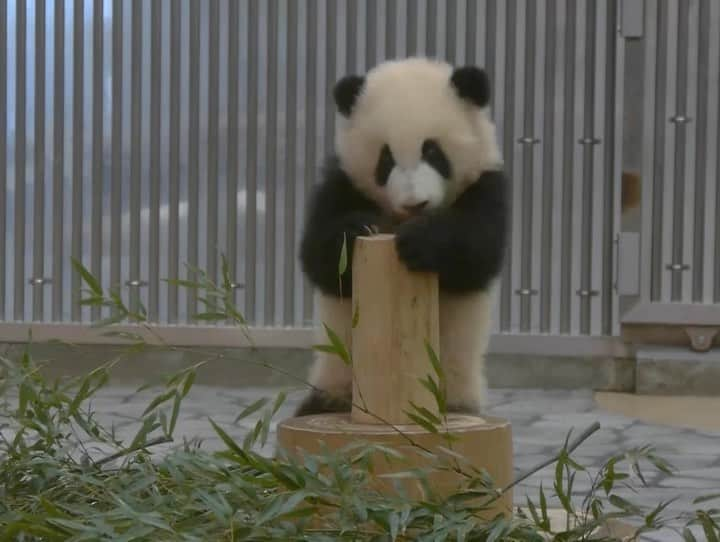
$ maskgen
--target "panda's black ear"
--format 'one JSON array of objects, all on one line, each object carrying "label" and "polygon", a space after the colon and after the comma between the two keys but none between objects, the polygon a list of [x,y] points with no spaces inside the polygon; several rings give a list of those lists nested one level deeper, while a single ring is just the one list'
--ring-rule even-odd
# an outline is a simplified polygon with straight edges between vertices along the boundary
[{"label": "panda's black ear", "polygon": [[364,77],[355,75],[348,75],[339,80],[335,85],[333,91],[333,97],[339,111],[345,117],[349,116],[356,101],[363,88],[365,80]]},{"label": "panda's black ear", "polygon": [[473,66],[466,66],[454,69],[451,78],[451,82],[460,97],[471,102],[479,107],[484,107],[490,102],[490,83],[488,75],[483,69]]}]

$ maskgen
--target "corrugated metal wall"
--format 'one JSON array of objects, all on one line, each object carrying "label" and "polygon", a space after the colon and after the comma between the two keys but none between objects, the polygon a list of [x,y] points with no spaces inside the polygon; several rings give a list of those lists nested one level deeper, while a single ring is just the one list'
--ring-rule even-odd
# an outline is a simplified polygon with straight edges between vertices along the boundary
[{"label": "corrugated metal wall", "polygon": [[[332,148],[335,117],[329,91],[336,80],[347,72],[364,71],[383,59],[423,53],[458,63],[485,65],[496,88],[492,106],[513,187],[513,235],[499,303],[499,332],[608,335],[618,329],[613,284],[613,239],[617,221],[618,145],[616,60],[618,2],[595,0],[264,0],[0,0],[0,75],[0,128],[0,307],[0,321],[87,321],[101,317],[98,311],[77,307],[79,280],[71,270],[70,256],[82,259],[106,286],[123,285],[145,303],[154,322],[185,322],[197,309],[197,299],[161,280],[185,275],[184,262],[218,273],[220,252],[228,256],[240,306],[252,323],[262,326],[303,326],[312,323],[312,297],[297,264],[297,250],[306,196],[316,179],[323,155]],[[717,131],[718,7],[710,0],[687,2],[647,2],[647,90],[646,141],[659,132],[654,155],[649,150],[643,162],[652,169],[654,213],[646,228],[666,228],[653,245],[652,296],[707,300],[720,297],[720,277],[712,272],[720,258],[715,197]],[[693,267],[672,282],[665,264],[690,262]],[[702,122],[668,124],[668,117],[689,116]],[[683,171],[693,180],[682,185]]]},{"label": "corrugated metal wall", "polygon": [[643,216],[642,227],[644,275],[651,278],[642,282],[642,298],[653,302],[720,303],[720,192],[718,188],[720,145],[720,4],[714,0],[664,0],[648,2],[645,10],[644,91],[642,162]]}]

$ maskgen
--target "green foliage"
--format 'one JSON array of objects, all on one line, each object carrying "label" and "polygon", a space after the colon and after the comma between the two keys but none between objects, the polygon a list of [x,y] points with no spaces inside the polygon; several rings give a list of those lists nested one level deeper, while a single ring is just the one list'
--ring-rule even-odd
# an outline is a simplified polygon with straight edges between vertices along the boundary
[{"label": "green foliage", "polygon": [[[697,539],[689,528],[698,527],[706,540],[716,541],[720,535],[720,510],[697,508],[676,518],[667,517],[668,501],[648,510],[627,500],[628,490],[643,490],[647,468],[671,475],[673,469],[646,446],[613,455],[596,473],[572,460],[573,451],[600,428],[596,423],[571,441],[570,434],[557,453],[504,488],[495,488],[486,471],[478,470],[452,448],[452,438],[436,450],[426,449],[395,427],[410,446],[436,464],[425,471],[409,470],[386,475],[391,480],[415,479],[427,490],[424,500],[378,494],[370,485],[376,457],[404,458],[396,449],[360,442],[342,450],[295,458],[281,454],[269,459],[257,450],[267,442],[271,422],[285,401],[284,393],[247,404],[235,420],[258,418],[242,442],[235,441],[223,424],[207,420],[226,448],[215,454],[192,442],[176,442],[175,432],[183,400],[191,392],[197,373],[211,358],[166,378],[157,395],[148,402],[133,436],[125,441],[99,421],[91,402],[107,383],[117,358],[80,378],[48,381],[28,348],[18,359],[0,358],[0,541],[120,540],[124,541],[237,540],[328,541],[332,540],[507,541],[563,541],[618,540],[600,530],[616,519],[632,520],[637,534],[664,528],[672,518],[683,522],[677,535],[690,542]],[[511,518],[497,517],[487,520],[484,513],[499,496],[552,463],[555,467],[552,494],[541,486],[536,502],[527,496],[527,504]],[[428,345],[429,373],[421,382],[436,398],[439,415],[415,404],[407,412],[429,431],[443,432],[446,419],[443,365]],[[211,321],[213,315],[245,326],[231,300],[229,276],[223,264],[223,279],[218,287],[198,269],[194,273],[198,281],[176,281],[177,285],[206,291],[205,298],[214,306],[198,318]],[[104,306],[128,319],[136,319],[141,333],[128,332],[132,348],[142,344],[149,332],[143,309],[132,315],[117,292],[104,293],[93,276],[75,263],[90,291],[86,303]],[[448,498],[436,498],[426,476],[435,469],[451,469],[462,476],[458,490]],[[317,347],[352,363],[347,349],[330,327],[326,327],[329,344]],[[578,476],[588,477],[591,488],[580,496],[574,487]],[[564,508],[567,519],[558,526],[552,520],[552,509]],[[719,494],[697,498],[693,505],[714,503]]]}]

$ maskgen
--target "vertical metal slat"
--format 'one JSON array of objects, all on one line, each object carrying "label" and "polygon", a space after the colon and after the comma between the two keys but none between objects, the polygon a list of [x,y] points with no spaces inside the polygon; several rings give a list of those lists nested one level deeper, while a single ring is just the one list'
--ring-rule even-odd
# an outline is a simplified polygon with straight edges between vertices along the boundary
[{"label": "vertical metal slat", "polygon": [[[532,220],[526,217],[530,225],[531,250],[527,251],[531,254],[530,280],[537,288],[540,294],[545,286],[542,281],[542,274],[541,261],[543,242],[547,241],[542,237],[543,231],[543,194],[542,189],[544,182],[545,163],[546,155],[551,154],[551,140],[544,137],[543,128],[546,124],[546,111],[544,107],[546,82],[548,72],[544,70],[546,59],[546,18],[548,9],[546,0],[540,0],[534,3],[535,15],[529,17],[530,24],[534,26],[533,54],[525,59],[529,66],[532,58],[533,65],[533,76],[536,92],[531,95],[530,101],[533,117],[532,136],[540,138],[541,143],[536,145],[531,157],[533,164],[530,170],[533,185],[532,210]],[[530,330],[536,334],[540,329],[541,313],[541,295],[533,297],[530,314]]]},{"label": "vertical metal slat", "polygon": [[323,97],[326,103],[325,110],[324,138],[325,150],[326,154],[332,152],[334,145],[335,107],[332,98],[332,90],[336,81],[337,65],[336,53],[337,47],[337,32],[336,28],[337,16],[337,6],[334,1],[330,0],[326,2],[326,44],[327,50],[326,55],[325,78],[325,93]]},{"label": "vertical metal slat", "polygon": [[417,47],[418,39],[418,2],[408,1],[406,5],[406,56],[414,56],[417,54],[418,46]]},{"label": "vertical metal slat", "polygon": [[526,323],[522,319],[527,311],[523,311],[523,307],[530,307],[530,298],[535,296],[536,291],[531,285],[522,283],[523,218],[522,213],[525,184],[523,165],[524,145],[520,141],[524,137],[525,103],[524,97],[526,72],[525,67],[525,51],[524,43],[527,29],[526,0],[514,0],[508,3],[506,32],[509,46],[507,51],[508,77],[512,74],[512,83],[508,78],[506,87],[513,90],[508,93],[509,103],[505,113],[510,115],[505,125],[506,162],[512,166],[516,183],[512,185],[511,195],[512,209],[512,229],[509,255],[511,283],[514,288],[510,306],[511,326],[512,331],[525,331]]},{"label": "vertical metal slat", "polygon": [[517,5],[515,26],[517,30],[517,37],[515,71],[516,104],[515,125],[515,162],[519,173],[517,187],[513,201],[513,260],[519,263],[514,266],[518,278],[512,282],[518,285],[516,294],[518,314],[519,332],[530,332],[530,308],[536,301],[536,295],[523,295],[527,292],[538,292],[532,281],[532,238],[533,196],[534,181],[533,174],[533,156],[537,139],[534,133],[533,98],[535,91],[535,64],[534,60],[536,3],[523,1]]},{"label": "vertical metal slat", "polygon": [[[83,107],[84,103],[83,80],[83,57],[84,47],[83,0],[75,0],[73,11],[73,101],[72,148],[72,200],[71,255],[77,262],[82,260],[82,228],[84,220],[83,211]],[[79,274],[73,271],[71,275],[71,290],[70,294],[71,306],[70,312],[72,321],[80,321],[81,317],[80,295],[81,281]]]},{"label": "vertical metal slat", "polygon": [[256,263],[257,259],[256,234],[257,209],[256,205],[257,179],[257,146],[256,141],[258,122],[257,116],[258,98],[258,60],[254,52],[259,49],[258,26],[253,22],[258,20],[259,8],[258,0],[249,0],[248,25],[248,72],[247,83],[248,87],[246,136],[247,148],[246,175],[246,242],[245,269],[245,317],[254,320],[256,308]]},{"label": "vertical metal slat", "polygon": [[[696,218],[703,213],[697,204],[697,195],[701,194],[700,207],[704,196],[704,177],[701,182],[696,175],[696,169],[700,164],[699,157],[705,165],[706,157],[697,154],[704,148],[702,139],[705,135],[698,132],[699,120],[698,98],[701,84],[699,67],[700,45],[699,41],[701,30],[699,16],[699,0],[695,0],[687,4],[688,13],[685,32],[687,36],[686,49],[686,88],[685,105],[686,115],[693,121],[685,126],[685,146],[678,151],[684,154],[685,169],[683,173],[684,205],[682,217],[684,235],[681,241],[680,251],[682,260],[690,267],[689,271],[680,274],[682,282],[681,297],[682,302],[690,303],[702,297],[702,264],[695,261],[695,240],[703,240],[702,226],[695,228]],[[706,42],[702,52],[707,53]],[[707,74],[707,67],[702,71]]]},{"label": "vertical metal slat", "polygon": [[613,238],[619,224],[616,220],[616,211],[615,184],[614,179],[619,177],[620,153],[616,153],[616,141],[623,139],[617,128],[618,124],[617,112],[622,106],[622,87],[616,85],[616,77],[618,73],[616,66],[618,41],[616,37],[614,23],[618,18],[617,3],[610,3],[606,6],[601,3],[598,8],[604,12],[603,31],[603,44],[602,53],[606,70],[603,79],[605,83],[603,101],[596,111],[598,124],[604,121],[604,150],[602,158],[604,175],[601,179],[610,179],[610,182],[600,182],[598,188],[604,192],[602,219],[602,247],[596,252],[603,263],[601,290],[602,299],[598,301],[601,317],[599,333],[605,335],[613,335],[613,326],[618,325],[614,309],[615,298],[613,288],[614,260],[615,256]]},{"label": "vertical metal slat", "polygon": [[659,290],[657,272],[656,255],[657,247],[652,233],[654,227],[657,210],[655,206],[656,194],[656,181],[658,173],[655,169],[654,155],[657,148],[657,139],[654,139],[657,102],[654,90],[658,76],[655,52],[657,45],[657,3],[653,2],[648,4],[645,13],[646,43],[644,57],[644,93],[643,128],[642,135],[643,141],[654,142],[653,147],[647,146],[642,158],[642,175],[645,180],[641,196],[641,206],[647,211],[642,213],[641,224],[641,237],[644,241],[641,245],[641,255],[640,259],[641,273],[646,279],[640,283],[640,294],[643,301],[648,302],[656,297]]},{"label": "vertical metal slat", "polygon": [[572,261],[573,216],[573,196],[575,161],[574,123],[576,112],[575,66],[576,26],[575,22],[577,9],[576,2],[568,2],[566,6],[564,63],[565,67],[564,76],[564,92],[565,114],[562,132],[563,138],[563,163],[562,218],[561,230],[562,234],[562,243],[560,274],[561,278],[560,301],[560,333],[570,333],[571,319],[572,287],[571,281]]},{"label": "vertical metal slat", "polygon": [[[6,316],[5,312],[6,296],[6,272],[5,263],[7,259],[7,166],[7,88],[5,84],[0,84],[0,259],[3,263],[0,263],[0,320],[4,320]],[[4,36],[0,41],[0,81],[7,81],[7,2],[0,2],[0,36]]]},{"label": "vertical metal slat", "polygon": [[575,292],[580,314],[579,328],[581,334],[589,335],[591,324],[591,311],[594,300],[593,266],[597,262],[593,262],[593,236],[594,210],[599,202],[595,199],[594,178],[596,173],[595,154],[596,129],[594,107],[597,97],[595,85],[595,72],[598,68],[597,62],[596,37],[598,33],[595,23],[594,10],[596,3],[591,0],[584,8],[586,61],[584,65],[583,125],[579,148],[582,163],[581,202],[581,230],[579,252],[575,254],[580,260],[580,290]]},{"label": "vertical metal slat", "polygon": [[[708,35],[708,81],[707,95],[709,102],[706,116],[709,122],[706,145],[707,170],[706,175],[707,182],[704,203],[705,209],[703,217],[704,236],[703,249],[704,266],[703,275],[703,293],[702,302],[707,303],[720,303],[720,274],[715,270],[720,269],[720,215],[718,208],[720,204],[720,189],[717,182],[711,182],[719,177],[720,165],[720,97],[720,38],[720,33],[709,30]],[[708,29],[716,29],[720,27],[720,3],[709,1]]]},{"label": "vertical metal slat", "polygon": [[[188,210],[187,233],[187,259],[189,266],[198,267],[199,239],[199,133],[200,126],[199,101],[199,80],[198,76],[200,65],[200,5],[199,0],[190,0],[189,33],[189,50],[188,97],[189,101],[188,152],[188,185],[187,204]],[[187,304],[188,318],[192,320],[197,310],[197,295],[194,289],[190,289],[187,293]],[[194,272],[191,271],[191,280],[196,278]]]},{"label": "vertical metal slat", "polygon": [[[488,33],[487,37],[489,50],[493,53],[488,55],[488,59],[493,59],[488,64],[488,70],[495,81],[496,88],[514,88],[514,38],[510,32],[506,32],[507,9],[508,5],[504,2],[499,2],[492,0],[488,5],[488,18],[495,23],[491,24],[487,28],[493,27],[493,31]],[[515,179],[512,159],[513,139],[513,115],[514,111],[511,93],[496,92],[492,106],[495,120],[498,124],[499,129],[498,133],[503,153],[505,165],[505,172],[510,179]],[[512,240],[506,254],[504,267],[501,280],[500,307],[498,322],[500,331],[511,331],[512,317],[511,306],[514,294],[514,286],[511,275],[512,263]],[[512,202],[515,181],[510,183],[509,197]]]},{"label": "vertical metal slat", "polygon": [[346,45],[346,73],[355,73],[357,69],[357,41],[358,37],[357,33],[358,19],[358,5],[357,0],[347,0],[346,13],[346,31],[345,35]]},{"label": "vertical metal slat", "polygon": [[[612,174],[613,178],[613,188],[612,197],[607,204],[611,206],[612,220],[608,225],[612,239],[611,245],[606,248],[613,266],[613,271],[610,275],[613,282],[612,288],[607,291],[605,304],[612,304],[610,308],[612,323],[610,334],[618,336],[621,331],[621,307],[618,295],[618,285],[617,266],[619,255],[619,233],[622,229],[622,168],[623,146],[622,136],[623,130],[623,122],[626,106],[625,100],[626,46],[626,41],[617,39],[612,22],[619,16],[620,10],[616,5],[613,17],[609,18],[611,22],[608,27],[608,40],[614,53],[615,64],[613,73],[614,85],[608,92],[607,100],[612,100],[613,106],[613,155],[608,161],[613,164]],[[638,156],[639,162],[642,163],[642,156]]]},{"label": "vertical metal slat", "polygon": [[16,43],[15,47],[16,63],[15,156],[14,241],[14,305],[13,316],[16,321],[24,321],[25,291],[25,246],[26,242],[25,227],[25,206],[26,172],[25,162],[26,146],[26,58],[27,8],[25,0],[16,0]]},{"label": "vertical metal slat", "polygon": [[160,241],[160,198],[161,176],[161,90],[162,16],[162,2],[156,1],[151,4],[151,57],[150,82],[151,86],[150,95],[150,152],[149,156],[150,166],[149,188],[150,192],[149,227],[149,271],[147,280],[148,284],[148,317],[150,321],[157,322],[159,317]]},{"label": "vertical metal slat", "polygon": [[295,237],[296,210],[297,154],[296,146],[297,130],[297,107],[296,100],[297,94],[298,34],[297,30],[298,22],[298,8],[295,2],[289,1],[288,6],[288,24],[286,48],[286,100],[285,107],[286,117],[285,182],[285,215],[284,220],[285,230],[284,234],[285,246],[283,267],[284,271],[284,285],[283,289],[284,313],[283,321],[286,326],[292,325],[294,321],[295,302],[295,262],[296,258]]},{"label": "vertical metal slat", "polygon": [[397,53],[396,46],[397,6],[396,1],[390,0],[386,0],[385,5],[386,10],[385,27],[385,59],[394,59]]},{"label": "vertical metal slat", "polygon": [[206,270],[212,281],[218,281],[218,203],[218,190],[219,186],[218,171],[218,151],[219,77],[219,3],[215,1],[209,3],[208,46],[208,94],[207,131],[207,208],[206,231],[207,255]]},{"label": "vertical metal slat", "polygon": [[566,232],[563,228],[565,224],[565,191],[568,149],[565,144],[564,127],[569,123],[566,114],[567,83],[568,79],[567,71],[569,64],[566,60],[566,38],[570,36],[567,30],[568,21],[566,13],[567,2],[556,3],[556,10],[552,18],[548,17],[554,26],[548,29],[548,35],[552,33],[556,37],[554,57],[555,70],[548,73],[554,73],[554,87],[552,96],[546,94],[546,98],[554,100],[554,116],[550,128],[552,132],[552,149],[553,177],[551,198],[553,203],[551,227],[552,231],[551,260],[551,298],[555,301],[550,304],[550,331],[557,334],[563,329],[563,295],[566,278],[563,274],[564,264]]},{"label": "vertical metal slat", "polygon": [[266,147],[265,158],[266,162],[265,195],[265,276],[265,304],[264,317],[266,325],[273,325],[275,317],[276,244],[277,240],[276,231],[276,210],[277,194],[276,167],[277,103],[278,31],[277,27],[278,11],[277,0],[268,0],[267,25],[267,54],[266,79],[267,83],[266,100]]},{"label": "vertical metal slat", "polygon": [[557,299],[553,294],[553,269],[555,244],[555,228],[554,219],[558,212],[554,202],[559,200],[554,197],[553,181],[561,176],[554,174],[557,163],[555,159],[556,152],[559,147],[553,137],[556,129],[557,113],[555,102],[559,90],[556,85],[556,46],[558,34],[556,26],[558,22],[557,13],[557,3],[551,1],[547,3],[546,7],[545,50],[542,67],[546,74],[544,84],[544,119],[542,136],[544,151],[542,174],[542,218],[541,229],[542,247],[539,264],[540,268],[539,331],[547,334],[551,329],[551,311],[554,304],[552,300]]},{"label": "vertical metal slat", "polygon": [[[33,250],[33,309],[32,320],[37,321],[43,320],[45,285],[44,281],[45,215],[45,106],[45,89],[46,43],[45,35],[46,13],[45,0],[37,0],[35,8],[35,85],[34,89],[35,97],[35,119],[34,142],[35,150],[34,181],[34,200],[33,217],[34,227]],[[4,130],[5,124],[0,121],[0,130]],[[4,213],[4,209],[0,205],[0,212]],[[2,312],[0,308],[0,321]]]},{"label": "vertical metal slat", "polygon": [[468,65],[475,65],[477,61],[476,50],[477,43],[482,41],[483,33],[479,32],[478,23],[478,4],[477,0],[466,0],[465,27],[465,63]]},{"label": "vertical metal slat", "polygon": [[437,29],[438,7],[437,0],[427,0],[426,13],[426,40],[425,53],[427,57],[434,58],[437,54]]},{"label": "vertical metal slat", "polygon": [[56,2],[54,14],[54,74],[53,107],[54,111],[53,128],[53,221],[54,225],[53,232],[52,297],[52,320],[61,321],[63,317],[63,260],[64,256],[63,245],[64,213],[64,102],[64,62],[65,50],[64,43],[65,15],[63,2]]},{"label": "vertical metal slat", "polygon": [[[102,269],[103,205],[104,176],[103,171],[104,160],[103,111],[103,90],[104,48],[103,44],[104,24],[103,4],[102,0],[94,0],[93,7],[93,46],[92,135],[92,165],[91,254],[90,270],[99,281],[103,282]],[[92,320],[99,320],[101,316],[100,306],[92,306],[90,316]]]},{"label": "vertical metal slat", "polygon": [[143,46],[142,33],[142,0],[133,0],[131,20],[131,98],[131,122],[130,126],[131,140],[131,154],[129,191],[130,203],[129,277],[124,277],[129,280],[129,307],[131,311],[138,312],[140,305],[140,295],[141,273],[140,256],[142,248],[141,243],[141,187],[142,165],[142,141],[141,134],[142,124],[142,50]]},{"label": "vertical metal slat", "polygon": [[445,6],[446,6],[445,44],[445,57],[447,62],[454,65],[456,62],[458,54],[457,47],[457,32],[458,28],[457,23],[457,10],[458,12],[457,0],[446,0]]},{"label": "vertical metal slat", "polygon": [[674,246],[674,230],[681,226],[678,219],[682,214],[674,210],[684,204],[682,193],[676,192],[674,178],[676,173],[675,168],[679,158],[676,154],[678,136],[684,129],[683,125],[670,122],[670,118],[683,114],[678,108],[678,81],[676,77],[678,65],[678,18],[680,14],[680,0],[668,0],[661,4],[661,22],[667,33],[658,34],[665,37],[662,41],[666,43],[666,49],[658,48],[658,56],[662,52],[666,54],[662,58],[664,66],[665,96],[664,109],[660,109],[662,117],[658,118],[658,123],[662,123],[666,135],[661,155],[664,162],[661,206],[662,212],[662,221],[656,235],[660,233],[661,258],[659,271],[661,275],[661,300],[665,302],[670,301],[678,301],[682,284],[680,274],[685,272],[668,269],[668,265],[683,264],[675,259]]},{"label": "vertical metal slat", "polygon": [[590,253],[591,264],[590,269],[590,295],[588,299],[590,318],[588,333],[592,335],[600,335],[603,324],[603,313],[606,285],[607,270],[612,268],[609,264],[613,254],[603,254],[607,243],[612,246],[611,237],[605,237],[605,224],[611,221],[611,207],[607,206],[608,196],[611,191],[612,182],[605,181],[612,179],[612,169],[606,159],[608,151],[612,151],[612,131],[607,129],[607,120],[612,120],[611,107],[606,98],[606,90],[612,90],[612,70],[609,64],[611,58],[607,41],[608,31],[608,17],[609,3],[595,2],[589,6],[592,15],[587,21],[595,27],[595,69],[592,76],[595,89],[593,99],[593,132],[600,143],[592,146],[593,172],[591,190],[594,209],[592,217],[590,237],[592,241]]},{"label": "vertical metal slat", "polygon": [[[181,7],[179,2],[173,0],[170,4],[170,58],[169,81],[169,181],[168,228],[169,236],[168,259],[168,274],[170,279],[179,279],[179,215],[180,193],[180,100],[181,66],[180,62],[181,52]],[[168,284],[168,322],[173,323],[178,322],[179,294],[177,285]]]},{"label": "vertical metal slat", "polygon": [[365,45],[366,49],[365,56],[365,71],[369,70],[377,63],[378,55],[377,48],[378,50],[378,15],[377,4],[378,0],[365,0],[366,10]]},{"label": "vertical metal slat", "polygon": [[229,22],[228,29],[228,96],[227,169],[227,199],[226,203],[227,229],[227,242],[226,251],[230,277],[237,283],[237,235],[238,227],[237,206],[238,188],[239,116],[239,29],[239,6],[237,1],[229,1],[228,6],[228,16]]},{"label": "vertical metal slat", "polygon": [[582,224],[584,179],[583,146],[578,143],[584,137],[586,96],[585,80],[586,74],[583,68],[586,66],[587,44],[587,32],[585,15],[588,8],[588,0],[580,0],[574,4],[576,8],[574,19],[576,30],[573,52],[574,74],[575,75],[573,96],[575,116],[570,134],[573,151],[573,184],[571,214],[571,261],[569,281],[570,285],[570,334],[579,335],[581,331],[581,303],[577,292],[582,289],[582,268],[581,263],[583,235],[582,229],[576,226]]},{"label": "vertical metal slat", "polygon": [[[0,84],[0,263],[0,300],[0,320],[5,320],[6,288],[6,276],[5,263],[7,259],[6,247],[7,231],[6,221],[7,213],[7,88],[5,84]],[[7,81],[7,2],[0,2],[0,35],[4,38],[0,40],[0,81]]]},{"label": "vertical metal slat", "polygon": [[[685,195],[685,185],[695,179],[685,178],[686,160],[685,152],[688,141],[688,127],[686,123],[674,122],[675,143],[672,149],[675,159],[673,167],[672,183],[672,219],[671,244],[669,256],[672,262],[687,265],[683,252],[683,239],[686,232],[684,220],[685,208],[687,201]],[[677,33],[677,50],[673,52],[675,59],[667,73],[675,79],[675,96],[673,108],[667,111],[670,119],[689,116],[688,108],[688,59],[683,56],[688,50],[689,38],[688,33],[689,11],[689,2],[680,2],[677,17],[668,21]],[[685,288],[683,287],[690,270],[678,272],[670,271],[670,293],[672,301],[681,301]]]},{"label": "vertical metal slat", "polygon": [[115,289],[120,287],[121,277],[122,222],[121,212],[122,208],[122,125],[123,118],[122,103],[122,84],[123,76],[122,72],[123,56],[123,10],[121,2],[114,2],[112,18],[113,30],[112,79],[112,98],[111,173],[111,230],[110,253],[110,286]]},{"label": "vertical metal slat", "polygon": [[696,141],[695,154],[689,161],[697,164],[695,172],[695,189],[693,207],[693,213],[689,213],[693,222],[691,227],[694,231],[692,251],[692,272],[693,276],[691,296],[692,302],[702,303],[704,298],[704,291],[706,283],[704,275],[704,267],[707,259],[704,245],[707,240],[705,226],[705,220],[706,212],[705,203],[709,189],[707,182],[711,159],[707,152],[708,148],[708,140],[712,129],[708,121],[712,118],[709,112],[711,108],[710,103],[712,99],[708,100],[708,91],[711,84],[712,68],[708,63],[710,52],[710,2],[700,1],[699,6],[698,20],[694,23],[698,26],[697,91],[696,111],[692,114],[695,120]]},{"label": "vertical metal slat", "polygon": [[[305,102],[304,162],[305,166],[304,177],[304,194],[306,202],[310,195],[317,175],[316,160],[316,130],[317,98],[316,94],[317,74],[317,0],[307,0],[305,25],[306,31]],[[303,317],[304,323],[310,323],[313,315],[313,303],[312,288],[307,278],[303,279]]]}]

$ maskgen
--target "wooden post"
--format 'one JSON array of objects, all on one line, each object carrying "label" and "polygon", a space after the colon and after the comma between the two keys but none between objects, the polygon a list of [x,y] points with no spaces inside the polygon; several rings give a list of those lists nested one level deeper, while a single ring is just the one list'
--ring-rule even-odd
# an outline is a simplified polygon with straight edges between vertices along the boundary
[{"label": "wooden post", "polygon": [[359,423],[381,423],[404,424],[413,422],[405,412],[414,403],[438,416],[437,399],[418,381],[429,374],[435,378],[426,345],[430,345],[435,353],[439,355],[438,292],[437,276],[429,273],[412,273],[401,263],[396,253],[394,235],[379,235],[356,238],[353,261],[353,309],[355,317],[355,326],[352,332],[352,354],[354,374],[352,421]]},{"label": "wooden post", "polygon": [[[409,272],[398,259],[392,234],[356,238],[353,259],[353,308],[357,316],[352,335],[352,349],[354,377],[353,402],[364,406],[345,413],[307,416],[285,420],[278,425],[278,445],[287,453],[294,455],[321,453],[323,449],[338,450],[360,441],[372,442],[396,449],[404,456],[399,462],[379,453],[373,456],[374,483],[379,491],[394,492],[394,481],[377,475],[419,468],[424,469],[437,462],[425,452],[429,450],[439,456],[455,462],[454,454],[460,454],[474,469],[486,469],[498,489],[510,484],[513,474],[511,426],[508,421],[500,418],[450,414],[438,432],[432,432],[412,422],[403,411],[412,409],[410,401],[437,414],[437,400],[418,380],[434,373],[426,347],[427,342],[442,360],[442,353],[439,348],[439,298],[437,278],[430,274]],[[428,476],[431,487],[439,495],[452,495],[463,481],[463,476],[449,469],[432,471]],[[512,489],[503,494],[483,515],[490,518],[499,513],[512,515]],[[423,490],[415,480],[404,480],[403,489],[410,498],[424,498]],[[444,433],[453,434],[452,454],[447,455],[448,444]]]}]

